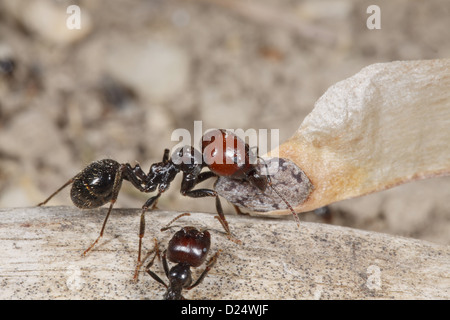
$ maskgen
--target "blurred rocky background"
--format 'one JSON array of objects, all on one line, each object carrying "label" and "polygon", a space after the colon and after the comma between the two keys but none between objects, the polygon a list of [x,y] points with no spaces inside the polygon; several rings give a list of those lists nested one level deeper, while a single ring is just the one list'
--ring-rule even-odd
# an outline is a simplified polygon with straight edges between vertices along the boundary
[{"label": "blurred rocky background", "polygon": [[[84,1],[28,0],[1,0],[0,5],[0,207],[33,206],[44,199],[91,161],[107,157],[133,164],[137,161],[147,170],[151,163],[161,160],[164,148],[172,148],[171,133],[178,128],[193,130],[193,120],[203,120],[203,128],[280,129],[280,142],[291,136],[312,109],[314,103],[331,85],[352,75],[369,64],[399,60],[446,58],[450,56],[450,2],[446,0],[353,1],[349,0],[232,0],[88,0]],[[423,239],[446,244],[450,243],[450,178],[444,177],[407,184],[375,194],[334,204],[329,207],[330,215],[301,214],[303,220],[325,222]],[[179,177],[158,204],[161,209],[216,212],[212,199],[192,200],[179,195]],[[125,182],[116,206],[139,208],[147,198]],[[369,30],[366,25],[369,14],[365,11],[373,3],[381,8],[381,30]],[[76,4],[81,10],[81,29],[70,30],[66,23],[71,14],[66,8]],[[71,204],[68,188],[53,199],[49,205]],[[225,209],[232,215],[232,206]]]}]

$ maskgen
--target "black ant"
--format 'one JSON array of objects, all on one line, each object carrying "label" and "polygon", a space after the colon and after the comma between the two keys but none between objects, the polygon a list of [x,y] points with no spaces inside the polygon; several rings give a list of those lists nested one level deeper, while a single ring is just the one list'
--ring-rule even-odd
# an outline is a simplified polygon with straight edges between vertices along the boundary
[{"label": "black ant", "polygon": [[[158,194],[147,200],[142,207],[139,232],[139,241],[138,264],[141,260],[142,239],[145,229],[145,213],[148,208],[154,208],[161,194],[169,188],[170,184],[179,172],[184,172],[180,190],[183,195],[195,198],[210,196],[216,197],[216,208],[219,215],[217,218],[221,223],[231,241],[240,242],[231,235],[217,192],[213,190],[207,189],[200,189],[192,190],[196,184],[216,175],[211,172],[200,172],[203,168],[201,155],[195,148],[186,146],[176,150],[171,158],[169,158],[169,150],[165,149],[162,162],[152,164],[148,174],[144,173],[138,163],[134,168],[129,163],[121,164],[111,159],[105,159],[93,162],[53,193],[44,201],[37,205],[42,206],[68,185],[72,184],[71,193],[72,202],[81,209],[90,209],[100,207],[110,201],[110,205],[98,237],[83,253],[84,256],[91,250],[103,235],[106,224],[118,195],[123,180],[131,181],[132,185],[142,192],[148,193],[158,190]],[[175,163],[172,159],[176,159]]]},{"label": "black ant", "polygon": [[[223,176],[233,179],[247,181],[263,192],[270,186],[288,206],[299,226],[298,216],[290,205],[272,186],[269,175],[262,175],[256,165],[249,163],[252,155],[248,144],[229,131],[221,129],[208,132],[202,138],[202,154],[190,145],[179,148],[169,158],[169,150],[165,149],[162,162],[153,163],[147,175],[138,164],[133,167],[128,163],[122,164],[110,159],[106,159],[94,162],[87,166],[84,170],[68,181],[38,206],[44,205],[55,195],[68,185],[72,183],[71,197],[74,204],[78,207],[84,209],[96,208],[110,202],[110,205],[98,238],[84,251],[84,255],[91,250],[102,236],[109,216],[116,200],[123,180],[130,181],[139,191],[149,193],[158,190],[157,194],[146,201],[142,207],[139,231],[139,241],[138,264],[141,260],[142,239],[145,231],[145,213],[149,207],[153,209],[162,193],[168,189],[171,183],[179,172],[183,172],[180,191],[182,195],[194,198],[207,197],[215,197],[217,217],[230,239],[240,244],[232,235],[225,217],[218,194],[215,190],[207,189],[192,189],[198,184],[212,177]],[[208,167],[211,171],[201,172],[204,167]]]},{"label": "black ant", "polygon": [[[155,247],[147,256],[154,252],[155,253],[152,259],[146,267],[146,272],[155,280],[167,288],[164,299],[169,300],[176,300],[185,299],[182,295],[182,290],[190,290],[199,285],[216,262],[219,254],[221,250],[217,251],[213,257],[206,263],[206,267],[197,280],[193,283],[191,268],[196,268],[204,264],[210,248],[211,242],[211,238],[210,234],[207,230],[201,231],[191,226],[185,226],[175,233],[169,242],[167,249],[163,251],[162,260],[156,239],[155,242]],[[169,283],[167,284],[156,274],[150,270],[154,262],[156,255],[162,262],[164,271]],[[169,229],[170,224],[182,216],[189,215],[188,213],[184,213],[171,221],[162,231]],[[176,265],[169,269],[168,260]]]}]

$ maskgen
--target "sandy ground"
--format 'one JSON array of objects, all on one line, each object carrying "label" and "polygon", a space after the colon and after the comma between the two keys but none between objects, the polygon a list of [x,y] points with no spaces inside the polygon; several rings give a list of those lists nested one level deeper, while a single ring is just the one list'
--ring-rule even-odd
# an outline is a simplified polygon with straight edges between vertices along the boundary
[{"label": "sandy ground", "polygon": [[[67,29],[67,7],[73,2],[63,1],[2,0],[0,4],[0,207],[32,206],[41,201],[91,161],[107,157],[133,164],[137,161],[145,168],[160,160],[164,149],[173,147],[177,141],[171,141],[172,132],[179,128],[193,129],[194,120],[203,120],[203,128],[280,129],[281,142],[291,136],[319,98],[329,86],[354,74],[369,64],[399,60],[444,58],[450,56],[450,1],[421,1],[417,0],[375,1],[381,9],[381,30],[369,30],[366,25],[368,7],[373,1],[328,0],[292,1],[285,0],[235,1],[215,0],[75,1],[81,10],[81,30]],[[301,215],[304,220],[325,222],[418,238],[445,244],[450,244],[450,178],[445,177],[406,184],[377,194],[330,205],[331,220],[309,214]],[[213,201],[185,199],[178,194],[179,178],[160,202],[159,207],[166,209],[214,212]],[[117,207],[139,207],[148,198],[125,183]],[[66,189],[51,204],[72,204]],[[232,206],[225,209],[233,214]]]}]

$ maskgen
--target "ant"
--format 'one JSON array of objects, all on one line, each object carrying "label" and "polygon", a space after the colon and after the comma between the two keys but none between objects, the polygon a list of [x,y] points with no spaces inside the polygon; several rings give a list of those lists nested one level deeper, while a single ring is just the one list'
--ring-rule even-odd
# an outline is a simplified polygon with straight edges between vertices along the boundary
[{"label": "ant", "polygon": [[[202,150],[203,158],[211,172],[218,176],[226,177],[232,179],[246,181],[264,193],[268,186],[278,195],[290,210],[299,228],[300,228],[300,221],[297,214],[287,200],[273,187],[268,170],[267,165],[257,152],[256,155],[251,152],[249,145],[232,132],[222,129],[216,129],[208,132],[202,137]],[[256,164],[249,161],[256,158],[263,161],[268,173],[263,175]],[[239,214],[238,208],[234,206]]]},{"label": "ant", "polygon": [[[147,256],[144,260],[145,261],[150,254],[155,252],[152,259],[146,267],[146,272],[155,280],[167,288],[164,298],[166,300],[176,300],[185,299],[182,295],[182,290],[190,290],[200,284],[214,265],[221,250],[217,251],[213,257],[206,263],[206,267],[197,280],[193,283],[191,268],[196,268],[202,265],[205,261],[209,251],[211,243],[211,239],[210,234],[207,230],[201,231],[192,226],[185,226],[175,233],[169,242],[167,249],[164,251],[161,260],[160,252],[155,238],[155,247]],[[154,262],[156,255],[162,262],[164,271],[169,283],[167,284],[155,273],[150,270]],[[190,215],[189,213],[185,213],[178,216],[169,223],[166,227],[160,230],[163,231],[170,229],[169,225],[182,216]],[[176,265],[169,269],[168,260]]]},{"label": "ant", "polygon": [[129,163],[121,164],[111,159],[105,159],[93,162],[67,182],[37,206],[43,206],[52,198],[67,186],[72,184],[70,193],[72,201],[77,208],[86,209],[98,208],[110,201],[110,205],[98,237],[83,253],[84,256],[92,249],[103,235],[107,221],[118,196],[123,180],[129,181],[138,191],[149,193],[158,190],[158,194],[147,200],[142,207],[139,231],[139,241],[138,264],[141,260],[142,239],[145,229],[145,213],[148,208],[154,208],[161,194],[169,188],[170,184],[179,172],[183,172],[183,178],[180,191],[183,195],[195,198],[210,196],[216,197],[216,208],[219,215],[217,218],[221,223],[229,238],[238,243],[240,242],[232,236],[221,205],[218,194],[214,190],[206,189],[200,189],[192,190],[197,184],[215,175],[211,172],[200,172],[203,168],[201,154],[192,147],[185,146],[176,150],[169,158],[169,150],[165,149],[162,161],[152,165],[148,174],[144,173],[139,164],[132,167]]},{"label": "ant", "polygon": [[[84,255],[92,249],[102,236],[108,219],[121,187],[123,179],[131,182],[133,186],[142,192],[148,193],[158,190],[158,194],[150,198],[143,205],[140,219],[139,236],[138,265],[141,260],[142,239],[145,231],[145,213],[149,208],[154,209],[161,194],[168,189],[178,173],[183,173],[180,191],[182,195],[194,198],[207,197],[215,197],[216,210],[219,216],[214,217],[219,220],[226,232],[230,240],[240,244],[240,241],[232,236],[229,226],[224,215],[218,193],[214,190],[208,189],[193,189],[196,185],[210,178],[222,176],[238,180],[247,181],[263,192],[270,186],[286,204],[292,213],[299,227],[299,218],[290,204],[273,188],[269,175],[262,175],[256,165],[249,162],[253,155],[248,144],[229,131],[220,129],[210,131],[203,136],[201,145],[202,153],[191,146],[178,147],[170,158],[169,149],[165,149],[162,162],[152,164],[147,175],[137,163],[134,168],[129,163],[121,164],[111,159],[106,159],[93,162],[78,174],[68,181],[38,206],[44,205],[54,196],[67,186],[72,184],[71,197],[74,204],[78,207],[84,209],[96,208],[110,202],[110,205],[98,237],[83,254]],[[204,167],[208,167],[210,171],[201,172]]]}]

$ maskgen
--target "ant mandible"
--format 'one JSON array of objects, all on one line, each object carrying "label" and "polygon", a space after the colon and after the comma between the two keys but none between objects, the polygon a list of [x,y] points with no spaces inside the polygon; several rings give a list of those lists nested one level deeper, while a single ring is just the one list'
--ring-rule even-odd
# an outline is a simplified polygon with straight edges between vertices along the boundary
[{"label": "ant mandible", "polygon": [[[185,299],[182,295],[182,290],[190,290],[199,285],[216,262],[219,254],[222,250],[218,250],[210,260],[206,264],[205,270],[201,274],[197,280],[193,283],[191,268],[196,268],[202,265],[205,261],[209,251],[211,243],[211,238],[210,234],[207,230],[201,231],[192,226],[187,226],[182,228],[174,234],[169,243],[161,258],[159,248],[155,239],[155,247],[147,256],[144,260],[152,253],[155,252],[154,256],[144,270],[155,280],[167,288],[164,299],[169,300],[176,300]],[[162,262],[164,271],[169,283],[167,284],[155,273],[149,269],[153,266],[156,255]],[[169,225],[182,216],[189,215],[188,213],[184,213],[171,221],[162,231],[169,229]],[[169,269],[168,260],[176,265]]]}]

